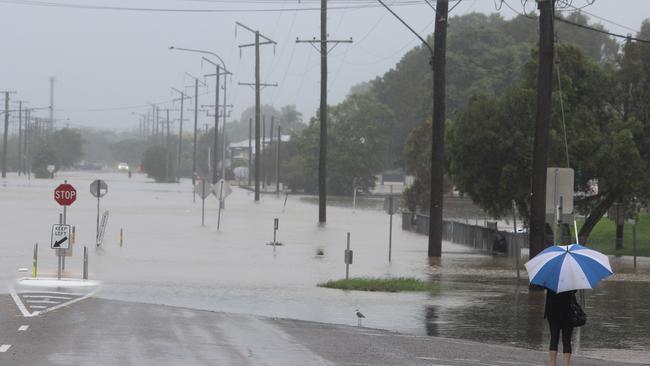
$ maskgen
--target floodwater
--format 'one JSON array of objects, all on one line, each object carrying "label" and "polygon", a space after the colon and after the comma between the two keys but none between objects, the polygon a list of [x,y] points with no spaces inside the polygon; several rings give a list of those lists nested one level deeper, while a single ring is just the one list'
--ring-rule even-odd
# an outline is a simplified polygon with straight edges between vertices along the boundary
[{"label": "floodwater", "polygon": [[[290,196],[284,206],[285,196],[263,195],[260,203],[255,203],[251,192],[236,188],[228,199],[217,231],[218,202],[213,196],[206,199],[205,227],[201,227],[201,202],[199,198],[193,204],[191,184],[186,179],[179,184],[156,184],[136,173],[130,180],[125,174],[102,172],[72,172],[60,174],[55,180],[31,180],[11,174],[0,186],[0,218],[3,234],[0,243],[0,291],[6,291],[7,285],[22,275],[17,268],[31,267],[34,242],[39,242],[39,275],[56,274],[56,258],[49,247],[51,225],[57,222],[60,208],[53,200],[53,189],[65,179],[77,188],[79,198],[67,211],[67,222],[76,226],[77,240],[73,257],[67,259],[65,276],[81,277],[83,244],[88,246],[90,255],[90,278],[101,281],[103,286],[96,297],[265,316],[356,325],[355,308],[367,315],[364,326],[417,334],[457,338],[547,350],[548,330],[543,316],[543,293],[528,291],[525,270],[517,282],[513,260],[482,255],[460,245],[444,243],[442,260],[427,259],[427,237],[401,230],[400,216],[393,217],[392,263],[388,262],[389,217],[369,202],[360,202],[356,210],[340,205],[328,207],[328,224],[322,227],[317,225],[317,205],[296,196]],[[635,273],[630,258],[612,258],[616,275],[585,294],[588,324],[575,335],[577,353],[591,356],[636,361],[650,360],[647,344],[650,325],[650,261],[642,258]],[[386,277],[412,276],[441,283],[443,290],[436,294],[408,293],[394,294],[331,290],[317,287],[317,283],[345,277],[343,258],[347,232],[351,232],[351,247],[354,251],[354,262],[350,267],[351,276]],[[100,202],[101,209],[110,211],[104,243],[99,249],[94,245],[97,201],[89,192],[90,181],[100,178],[108,183],[108,193]],[[273,218],[279,218],[278,240],[284,244],[275,248],[266,244],[273,240]],[[119,242],[120,228],[124,233],[123,246]]]}]

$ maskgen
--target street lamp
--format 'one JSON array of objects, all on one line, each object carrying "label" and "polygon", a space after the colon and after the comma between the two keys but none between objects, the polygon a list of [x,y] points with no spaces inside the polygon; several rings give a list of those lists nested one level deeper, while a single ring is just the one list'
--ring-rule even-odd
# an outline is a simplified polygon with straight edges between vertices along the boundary
[{"label": "street lamp", "polygon": [[[222,58],[215,53],[209,51],[196,49],[182,48],[173,46],[169,46],[169,50],[173,50],[198,53],[214,56],[222,65],[218,65],[205,57],[201,58],[210,63],[216,67],[216,75],[215,112],[215,125],[214,127],[215,131],[213,149],[213,183],[217,183],[217,153],[219,110],[219,99],[220,87],[219,78],[221,74],[220,68],[224,69],[224,75],[231,74],[227,69],[225,63]],[[225,113],[226,99],[226,79],[224,76],[224,103],[223,126],[223,152],[222,173],[222,177],[225,181],[226,140],[225,131],[227,113]]]}]

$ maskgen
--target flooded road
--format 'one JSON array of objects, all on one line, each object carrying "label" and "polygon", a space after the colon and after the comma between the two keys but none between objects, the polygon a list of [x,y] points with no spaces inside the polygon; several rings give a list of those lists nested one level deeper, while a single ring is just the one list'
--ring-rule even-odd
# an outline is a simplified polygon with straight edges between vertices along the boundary
[{"label": "flooded road", "polygon": [[[3,236],[0,240],[0,292],[20,276],[19,267],[31,268],[33,244],[39,242],[39,275],[56,274],[56,258],[49,247],[51,225],[57,222],[60,209],[52,197],[54,188],[65,179],[78,189],[78,199],[67,211],[68,223],[76,226],[77,242],[73,257],[68,259],[65,276],[81,277],[83,245],[87,245],[90,253],[90,278],[102,281],[102,289],[95,297],[236,313],[354,325],[357,321],[353,311],[358,308],[367,316],[364,326],[417,334],[466,339],[543,350],[547,348],[548,333],[543,314],[543,294],[528,291],[526,273],[522,269],[520,282],[516,280],[513,260],[482,255],[462,246],[444,242],[442,260],[428,261],[427,237],[400,230],[400,220],[393,218],[393,263],[388,263],[388,215],[376,210],[333,206],[328,208],[328,224],[322,228],[317,225],[317,205],[290,195],[284,208],[284,197],[263,194],[261,203],[254,203],[251,192],[236,188],[226,202],[220,232],[216,230],[218,202],[213,196],[206,200],[206,227],[201,227],[201,201],[192,202],[191,183],[186,180],[179,184],[155,184],[137,173],[129,180],[124,173],[62,173],[56,180],[31,180],[13,175],[2,181],[0,195]],[[605,353],[632,360],[650,360],[647,343],[650,326],[650,261],[642,259],[635,274],[628,258],[612,259],[616,275],[585,295],[588,325],[575,335],[577,353],[606,357]],[[351,234],[354,263],[350,268],[351,277],[411,276],[439,282],[444,288],[439,294],[346,292],[316,287],[319,282],[345,277],[343,253],[348,230]],[[109,184],[108,194],[100,201],[101,209],[110,211],[104,244],[95,249],[96,201],[89,192],[89,183],[99,177]],[[265,245],[273,239],[273,218],[279,218],[278,240],[284,244],[275,248]],[[125,232],[123,246],[118,245],[120,228]]]}]

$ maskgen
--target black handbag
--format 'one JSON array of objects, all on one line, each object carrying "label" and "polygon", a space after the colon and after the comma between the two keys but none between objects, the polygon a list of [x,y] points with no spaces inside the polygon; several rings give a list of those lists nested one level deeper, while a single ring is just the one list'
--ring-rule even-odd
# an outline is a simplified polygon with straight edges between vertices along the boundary
[{"label": "black handbag", "polygon": [[570,324],[574,327],[579,327],[585,325],[587,320],[587,316],[577,301],[574,294],[570,300],[569,311],[569,320]]}]

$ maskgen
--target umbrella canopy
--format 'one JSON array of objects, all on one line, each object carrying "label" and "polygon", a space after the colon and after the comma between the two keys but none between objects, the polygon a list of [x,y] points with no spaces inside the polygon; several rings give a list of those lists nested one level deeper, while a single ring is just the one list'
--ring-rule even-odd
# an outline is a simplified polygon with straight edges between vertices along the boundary
[{"label": "umbrella canopy", "polygon": [[596,251],[577,244],[572,244],[567,246],[554,246],[547,248],[525,264],[531,284],[538,285],[549,289],[557,293],[581,289],[592,289],[604,278],[613,274],[608,257]]}]

